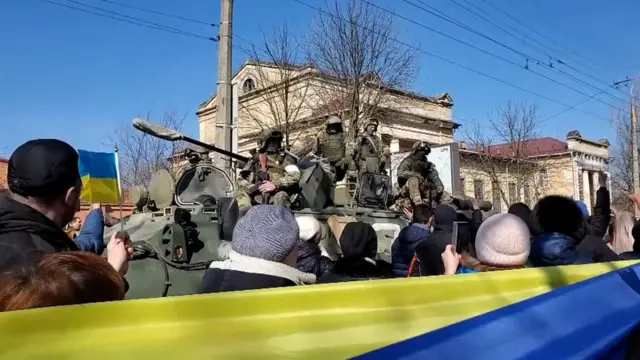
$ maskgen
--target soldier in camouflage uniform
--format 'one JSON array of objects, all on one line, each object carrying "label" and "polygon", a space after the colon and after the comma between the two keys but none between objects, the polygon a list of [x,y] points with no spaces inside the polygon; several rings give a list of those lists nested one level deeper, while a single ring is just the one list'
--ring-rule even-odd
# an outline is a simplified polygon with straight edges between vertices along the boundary
[{"label": "soldier in camouflage uniform", "polygon": [[262,134],[258,140],[258,148],[256,152],[250,159],[240,173],[237,183],[237,190],[236,197],[238,201],[239,207],[249,207],[254,202],[283,205],[281,206],[290,207],[290,195],[295,189],[300,179],[300,171],[296,164],[296,159],[282,148],[282,133],[278,131],[269,131]]},{"label": "soldier in camouflage uniform", "polygon": [[325,158],[329,161],[332,170],[335,175],[335,180],[339,181],[343,179],[346,173],[347,168],[351,162],[353,155],[347,152],[345,144],[346,137],[343,131],[342,124],[342,120],[337,116],[330,116],[326,122],[326,128],[317,135],[316,142],[312,151],[317,156]]},{"label": "soldier in camouflage uniform", "polygon": [[354,147],[355,162],[358,169],[358,179],[360,179],[364,173],[368,172],[377,173],[384,173],[390,157],[390,149],[382,144],[382,139],[376,134],[378,126],[378,120],[372,118],[367,121],[364,126],[365,132],[361,135],[357,137],[353,145]]},{"label": "soldier in camouflage uniform", "polygon": [[427,160],[427,156],[430,152],[430,147],[426,142],[418,141],[413,144],[411,154],[404,159],[399,165],[397,169],[397,176],[399,188],[399,199],[395,202],[399,208],[406,207],[412,203],[416,205],[425,203],[430,200],[436,203],[447,203],[451,201],[451,197],[445,190],[434,164]]}]

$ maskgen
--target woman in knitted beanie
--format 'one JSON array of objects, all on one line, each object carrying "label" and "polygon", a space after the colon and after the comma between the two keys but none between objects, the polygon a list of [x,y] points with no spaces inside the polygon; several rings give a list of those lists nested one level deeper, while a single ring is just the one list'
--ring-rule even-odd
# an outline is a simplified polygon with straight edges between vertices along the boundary
[{"label": "woman in knitted beanie", "polygon": [[455,256],[448,255],[446,249],[442,256],[446,274],[460,273],[460,265],[464,268],[469,268],[479,272],[525,268],[530,250],[530,232],[526,223],[516,215],[504,213],[495,215],[484,221],[478,230],[475,243],[476,257],[472,257],[466,253],[459,257],[459,264],[455,264]]}]

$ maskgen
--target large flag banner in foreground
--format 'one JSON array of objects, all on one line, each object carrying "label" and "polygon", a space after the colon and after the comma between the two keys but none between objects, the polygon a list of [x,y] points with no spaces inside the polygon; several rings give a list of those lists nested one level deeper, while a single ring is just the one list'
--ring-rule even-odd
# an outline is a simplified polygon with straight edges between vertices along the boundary
[{"label": "large flag banner in foreground", "polygon": [[634,265],[538,296],[441,329],[392,345],[356,358],[359,359],[461,359],[506,359],[626,359],[630,333],[640,325],[640,265]]},{"label": "large flag banner in foreground", "polygon": [[119,202],[119,190],[117,162],[117,155],[113,153],[91,152],[82,150],[78,150],[79,158],[79,170],[83,185],[83,189],[81,195],[81,199],[93,203],[107,203],[114,204]]},{"label": "large flag banner in foreground", "polygon": [[[590,283],[598,289],[582,290],[578,298],[572,297],[573,287],[564,287],[636,262],[613,263],[516,270],[446,276],[365,281],[200,295],[103,303],[0,313],[0,359],[23,360],[47,359],[90,360],[168,359],[203,360],[220,359],[345,359],[369,352],[533,297],[560,287],[560,296],[570,296],[573,307],[560,314],[556,308],[539,307],[537,311],[552,311],[555,322],[546,322],[544,313],[528,312],[526,303],[509,308],[504,315],[503,330],[490,321],[473,319],[464,332],[450,332],[439,337],[435,345],[453,344],[456,350],[443,356],[428,356],[427,359],[501,359],[506,350],[515,350],[513,359],[541,345],[563,344],[561,340],[580,341],[587,351],[624,333],[627,329],[618,317],[626,313],[631,320],[640,313],[633,314],[635,296],[619,273],[613,273],[609,286],[599,287],[600,278]],[[478,356],[463,357],[469,347],[485,343],[487,348],[477,349]],[[592,313],[581,321],[577,312],[590,308]],[[522,337],[527,328],[536,331],[533,336]],[[566,359],[580,357],[570,354],[559,358]],[[523,350],[512,347],[519,340]],[[400,352],[394,358],[411,355]],[[545,360],[558,358],[550,354]],[[478,338],[464,336],[475,333]],[[148,274],[162,278],[162,274]],[[512,316],[519,320],[507,321]],[[466,342],[457,342],[463,336]],[[496,353],[487,352],[495,347]]]}]

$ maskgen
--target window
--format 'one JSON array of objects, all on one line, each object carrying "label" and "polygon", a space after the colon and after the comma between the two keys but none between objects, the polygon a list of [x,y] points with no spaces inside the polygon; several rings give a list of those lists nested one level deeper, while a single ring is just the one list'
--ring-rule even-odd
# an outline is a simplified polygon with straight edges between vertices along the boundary
[{"label": "window", "polygon": [[547,170],[545,169],[543,169],[539,171],[539,185],[542,187],[546,186],[546,185],[548,181],[548,177]]},{"label": "window", "polygon": [[502,211],[501,206],[501,196],[499,183],[495,182],[492,182],[492,190],[493,208],[495,211],[500,212]]},{"label": "window", "polygon": [[246,93],[255,90],[255,84],[253,80],[254,79],[249,78],[245,80],[242,86],[242,89],[244,93]]},{"label": "window", "polygon": [[465,182],[465,178],[460,178],[460,184],[461,190],[460,188],[461,193],[463,196],[466,195],[466,189]]},{"label": "window", "polygon": [[514,183],[509,183],[508,186],[509,202],[512,204],[518,202],[516,191],[516,184]]},{"label": "window", "polygon": [[475,199],[480,200],[484,200],[484,182],[481,180],[474,180],[474,195]]},{"label": "window", "polygon": [[528,205],[530,205],[530,200],[531,202],[530,195],[530,186],[527,184],[526,183],[523,187],[524,197],[524,203]]}]

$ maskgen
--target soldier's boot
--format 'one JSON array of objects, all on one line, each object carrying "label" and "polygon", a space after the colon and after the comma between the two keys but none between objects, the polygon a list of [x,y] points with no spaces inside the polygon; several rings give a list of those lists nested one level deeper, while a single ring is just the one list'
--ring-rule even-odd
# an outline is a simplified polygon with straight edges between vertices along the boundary
[{"label": "soldier's boot", "polygon": [[417,177],[412,177],[407,180],[406,186],[407,188],[409,193],[409,197],[414,204],[417,205],[422,204],[424,203],[422,197],[422,195],[420,191],[420,181]]},{"label": "soldier's boot", "polygon": [[280,191],[270,196],[270,203],[276,205],[280,205],[284,207],[289,208],[290,206],[290,198],[288,193],[284,191]]},{"label": "soldier's boot", "polygon": [[441,204],[451,204],[453,200],[453,198],[447,191],[443,191],[442,195],[441,195],[438,200],[438,194],[434,191],[430,191],[430,196],[436,203]]}]

